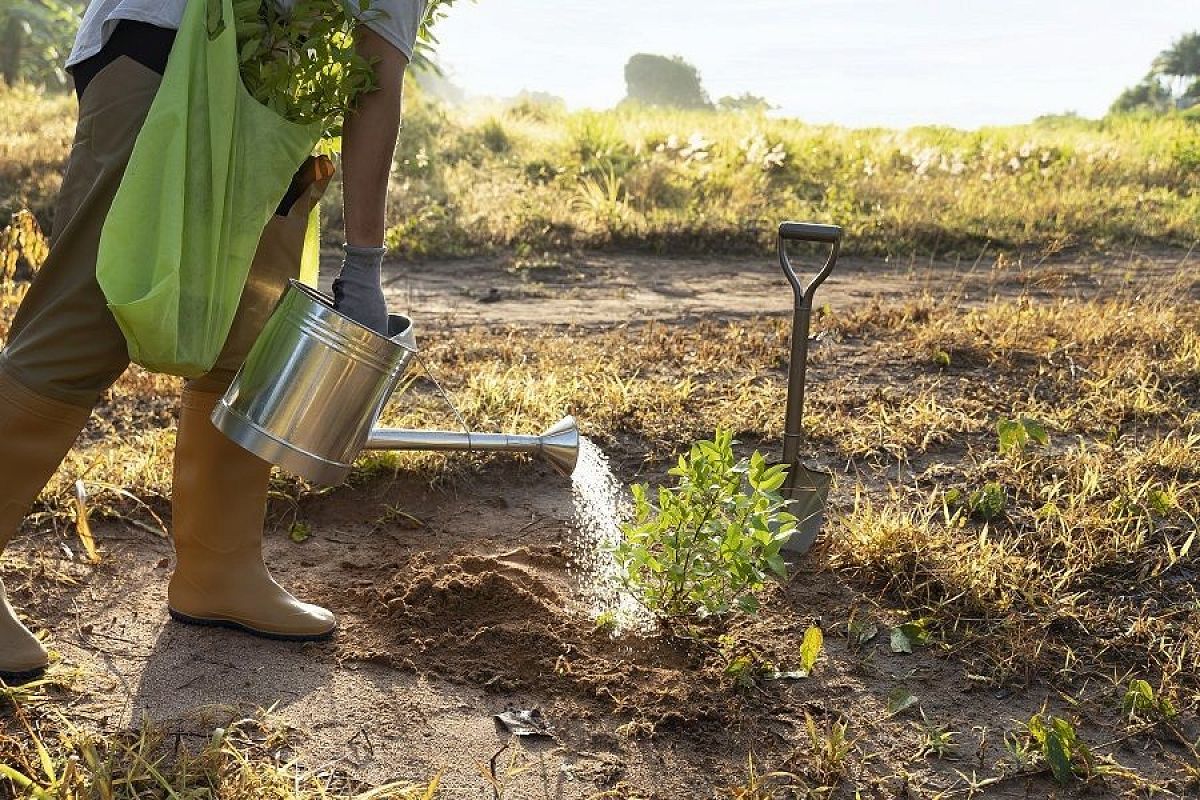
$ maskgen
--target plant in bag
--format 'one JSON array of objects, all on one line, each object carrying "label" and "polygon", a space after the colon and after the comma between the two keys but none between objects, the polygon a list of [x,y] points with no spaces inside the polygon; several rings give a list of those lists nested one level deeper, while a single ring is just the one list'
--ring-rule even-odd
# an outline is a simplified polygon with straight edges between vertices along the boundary
[{"label": "plant in bag", "polygon": [[275,0],[236,0],[233,4],[240,74],[248,92],[257,100],[288,120],[300,124],[320,123],[324,128],[324,138],[336,138],[340,133],[341,121],[346,111],[352,108],[360,95],[376,88],[372,64],[355,51],[354,28],[361,22],[377,18],[382,12],[371,9],[368,0],[362,0],[358,12],[346,0],[298,0],[288,9]]},{"label": "plant in bag", "polygon": [[796,529],[796,518],[785,510],[787,502],[780,493],[786,474],[786,465],[770,466],[758,451],[748,459],[734,459],[732,432],[718,430],[712,441],[698,441],[668,474],[679,477],[676,487],[660,487],[654,496],[645,484],[633,486],[634,520],[623,526],[623,539],[614,549],[624,584],[648,610],[663,619],[721,614],[735,608],[748,613],[758,610],[754,592],[762,588],[770,572],[783,578],[787,569],[779,550]]}]

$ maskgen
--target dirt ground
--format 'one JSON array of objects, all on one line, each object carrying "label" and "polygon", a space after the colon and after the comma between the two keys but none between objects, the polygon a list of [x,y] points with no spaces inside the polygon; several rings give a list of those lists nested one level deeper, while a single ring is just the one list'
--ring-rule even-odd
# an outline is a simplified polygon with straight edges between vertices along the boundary
[{"label": "dirt ground", "polygon": [[[168,620],[164,603],[171,551],[166,539],[140,527],[108,522],[96,530],[106,558],[96,569],[78,567],[78,584],[32,590],[26,576],[4,576],[30,617],[49,630],[63,662],[87,675],[72,717],[106,730],[125,727],[148,715],[187,739],[261,705],[298,731],[297,755],[308,765],[337,767],[365,780],[427,779],[440,770],[447,798],[492,798],[498,781],[506,798],[588,798],[611,789],[616,797],[709,797],[746,780],[748,754],[765,770],[785,769],[804,733],[805,712],[823,726],[848,718],[881,763],[904,761],[915,744],[914,719],[882,713],[889,694],[901,687],[921,696],[924,712],[959,732],[960,756],[913,767],[910,785],[876,783],[875,796],[923,796],[917,786],[955,785],[955,774],[992,764],[1003,754],[1002,729],[1039,710],[1045,693],[996,689],[968,675],[949,652],[894,656],[883,634],[858,649],[835,634],[851,616],[893,623],[823,566],[820,547],[798,563],[790,581],[769,591],[762,617],[734,625],[732,636],[759,643],[785,662],[809,624],[822,623],[829,637],[820,671],[807,681],[779,680],[742,693],[731,688],[707,645],[628,635],[614,639],[596,631],[577,598],[576,565],[589,558],[570,484],[542,464],[497,461],[494,468],[451,486],[433,486],[405,474],[360,476],[334,492],[302,498],[299,508],[274,506],[265,555],[280,581],[306,599],[329,605],[342,624],[333,642],[303,645],[262,641],[230,631],[186,627]],[[410,310],[419,328],[481,323],[539,327],[568,324],[603,327],[651,319],[671,321],[786,313],[792,298],[774,263],[760,259],[676,260],[604,255],[565,259],[550,267],[515,268],[498,259],[387,265],[393,307]],[[847,259],[817,296],[817,306],[903,299],[926,290],[972,302],[993,293],[1096,294],[1119,284],[1135,271],[1141,281],[1197,265],[1189,253],[990,267],[969,264]],[[492,716],[509,708],[540,708],[551,734],[511,743]],[[1046,797],[1048,783],[989,786],[988,797]],[[637,451],[612,452],[618,476],[627,479]],[[299,516],[314,534],[300,544],[288,538],[288,524]],[[33,553],[30,537],[22,536],[14,549]]]}]

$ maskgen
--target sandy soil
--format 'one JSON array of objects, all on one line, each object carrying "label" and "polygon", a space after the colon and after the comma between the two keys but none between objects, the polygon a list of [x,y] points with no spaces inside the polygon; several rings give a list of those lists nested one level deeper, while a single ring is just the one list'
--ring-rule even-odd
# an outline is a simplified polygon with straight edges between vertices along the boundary
[{"label": "sandy soil", "polygon": [[[109,522],[96,531],[106,557],[95,570],[78,566],[79,584],[30,590],[30,576],[6,575],[17,601],[51,636],[65,663],[83,669],[85,692],[71,713],[103,729],[120,728],[148,715],[186,738],[257,706],[275,706],[277,717],[298,730],[298,754],[307,765],[336,765],[365,780],[426,779],[440,770],[448,798],[493,798],[492,759],[507,798],[585,798],[619,787],[617,796],[706,797],[744,778],[747,753],[769,768],[784,768],[804,734],[805,711],[822,723],[846,716],[887,762],[913,745],[914,719],[880,713],[889,693],[901,687],[921,696],[925,712],[951,720],[962,744],[959,760],[929,764],[946,776],[993,762],[1003,753],[1002,728],[1038,710],[1041,695],[1001,692],[970,679],[951,657],[928,651],[896,657],[882,635],[860,648],[836,637],[852,614],[887,624],[860,595],[820,568],[820,548],[803,561],[789,583],[770,592],[763,618],[735,625],[733,633],[786,665],[807,625],[820,622],[830,636],[821,672],[806,681],[780,680],[748,692],[733,691],[706,647],[632,637],[612,639],[596,633],[577,607],[573,566],[590,546],[579,535],[570,486],[542,465],[498,462],[496,468],[451,488],[433,488],[402,474],[357,480],[333,492],[303,499],[299,508],[274,507],[265,555],[282,583],[338,612],[343,627],[331,643],[300,645],[263,641],[229,631],[185,627],[167,620],[164,597],[171,552],[167,540],[141,528]],[[486,322],[534,326],[787,312],[791,294],[771,261],[732,258],[714,261],[587,255],[550,268],[514,270],[492,260],[387,266],[392,302],[429,326]],[[1142,277],[1196,265],[1189,255],[1004,267],[847,260],[818,295],[818,306],[903,298],[925,290],[959,293],[965,303],[998,292],[1090,293],[1109,290],[1135,271]],[[492,716],[508,708],[541,708],[553,735],[511,744]],[[285,533],[296,513],[313,528],[312,538],[296,544]],[[990,797],[1025,797],[1030,786],[993,786]],[[26,535],[13,546],[30,553],[35,547]]]}]

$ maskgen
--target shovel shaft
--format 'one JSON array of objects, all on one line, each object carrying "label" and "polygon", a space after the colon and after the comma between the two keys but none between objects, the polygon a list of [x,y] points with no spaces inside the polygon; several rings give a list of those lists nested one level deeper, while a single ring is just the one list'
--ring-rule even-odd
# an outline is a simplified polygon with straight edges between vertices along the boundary
[{"label": "shovel shaft", "polygon": [[797,461],[802,438],[802,422],[805,393],[808,344],[810,326],[811,308],[810,303],[798,304],[793,313],[789,375],[783,445],[783,463],[793,464]]}]

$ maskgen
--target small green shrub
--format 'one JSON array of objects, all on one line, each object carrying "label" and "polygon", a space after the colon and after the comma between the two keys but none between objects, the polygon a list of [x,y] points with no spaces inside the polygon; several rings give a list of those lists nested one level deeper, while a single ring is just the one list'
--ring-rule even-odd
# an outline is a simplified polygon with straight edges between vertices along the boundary
[{"label": "small green shrub", "polygon": [[1156,693],[1147,681],[1140,679],[1135,679],[1130,681],[1128,688],[1122,700],[1122,712],[1131,719],[1137,717],[1154,720],[1172,720],[1179,714],[1174,705],[1168,697]]},{"label": "small green shrub", "polygon": [[1094,759],[1090,751],[1079,739],[1074,726],[1068,721],[1058,717],[1035,714],[1027,724],[1028,733],[1034,747],[1049,768],[1055,779],[1062,785],[1090,775],[1094,770]]},{"label": "small green shrub", "polygon": [[785,510],[787,503],[779,492],[786,477],[784,465],[770,466],[757,450],[748,460],[734,458],[732,432],[718,430],[712,441],[698,441],[669,473],[679,479],[675,487],[660,487],[654,496],[645,484],[633,486],[635,519],[623,527],[623,540],[614,548],[625,586],[660,620],[718,615],[735,609],[752,614],[759,607],[754,592],[762,588],[770,572],[783,578],[787,569],[779,550],[796,528],[796,518]]},{"label": "small green shrub", "polygon": [[480,133],[483,144],[489,151],[495,154],[504,154],[509,152],[513,146],[511,138],[501,121],[496,119],[490,119],[482,127]]}]

